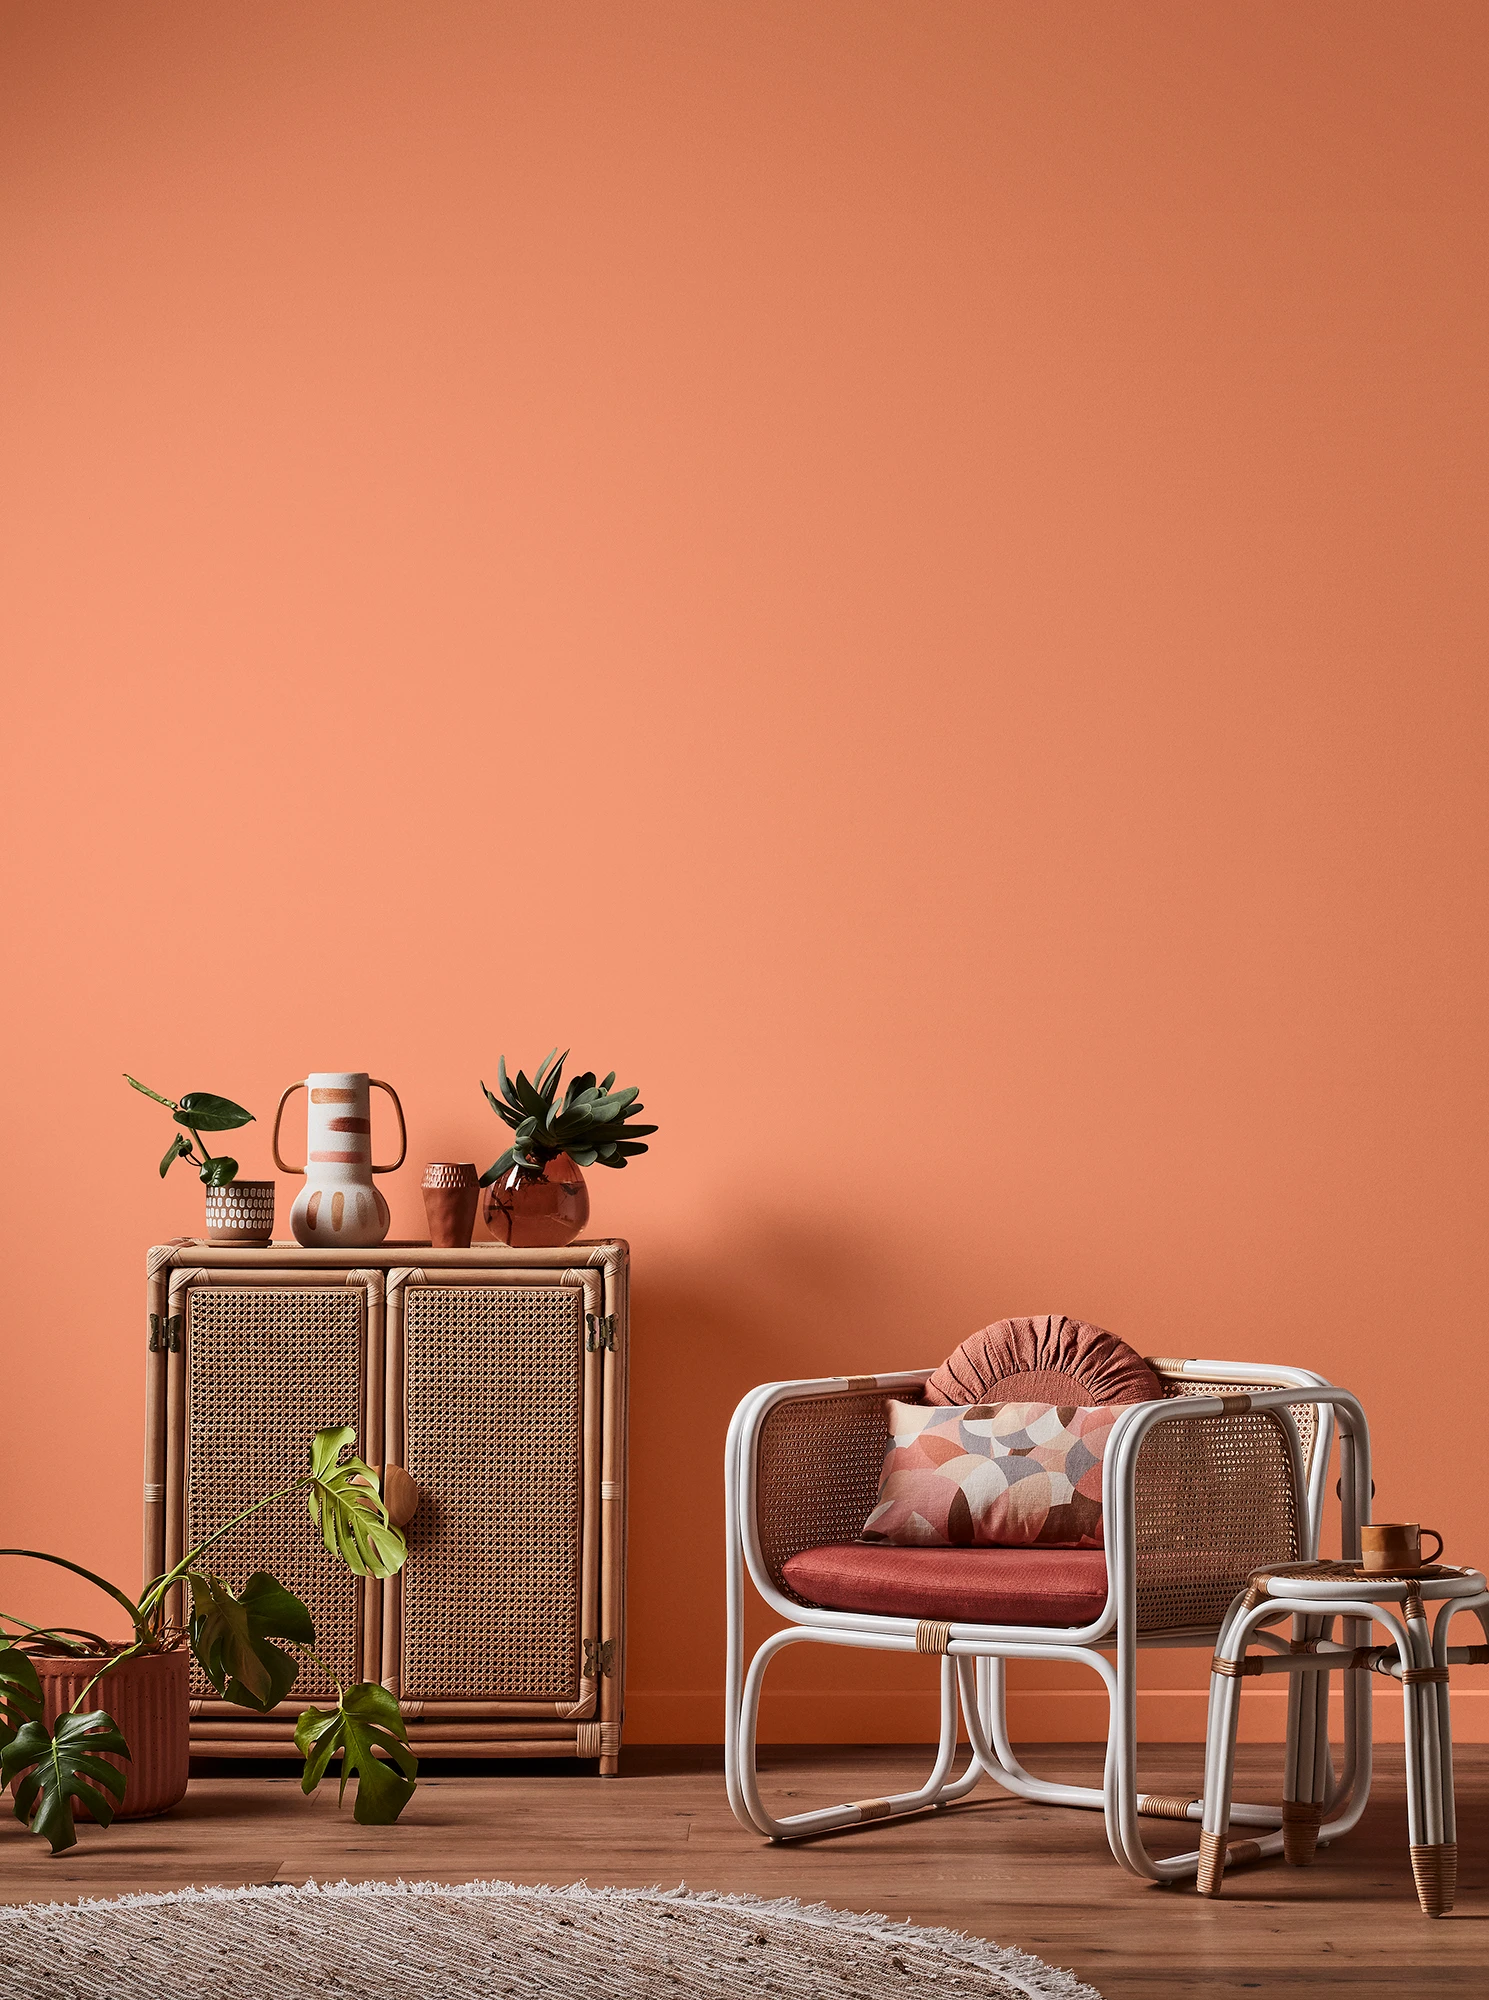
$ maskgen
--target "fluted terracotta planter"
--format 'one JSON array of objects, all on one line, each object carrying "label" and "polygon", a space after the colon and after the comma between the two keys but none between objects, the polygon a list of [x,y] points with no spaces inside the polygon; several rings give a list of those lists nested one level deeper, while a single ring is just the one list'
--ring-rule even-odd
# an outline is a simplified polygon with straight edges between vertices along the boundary
[{"label": "fluted terracotta planter", "polygon": [[[116,1818],[148,1817],[165,1813],[185,1796],[189,1775],[189,1655],[184,1650],[135,1656],[112,1671],[88,1693],[82,1711],[107,1710],[131,1748],[129,1762],[112,1755],[105,1759],[126,1774],[126,1791]],[[105,1663],[102,1658],[32,1657],[43,1693],[45,1719],[50,1727],[70,1708],[80,1692]],[[82,1805],[75,1805],[75,1818],[93,1818]]]},{"label": "fluted terracotta planter", "polygon": [[589,1193],[581,1170],[562,1152],[545,1162],[541,1169],[515,1168],[487,1188],[482,1213],[493,1239],[514,1247],[556,1247],[566,1245],[578,1235],[589,1219]]}]

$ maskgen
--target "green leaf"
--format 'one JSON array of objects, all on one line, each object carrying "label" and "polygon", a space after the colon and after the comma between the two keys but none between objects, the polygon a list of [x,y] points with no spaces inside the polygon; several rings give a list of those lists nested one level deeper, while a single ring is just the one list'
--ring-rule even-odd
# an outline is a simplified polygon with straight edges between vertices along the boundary
[{"label": "green leaf", "polygon": [[514,1163],[514,1152],[509,1148],[480,1177],[478,1185],[482,1187],[489,1186],[506,1175]]},{"label": "green leaf", "polygon": [[176,1102],[160,1095],[138,1081],[127,1073],[123,1073],[127,1082],[137,1091],[166,1106],[174,1111],[178,1108]]},{"label": "green leaf", "polygon": [[341,1451],[355,1443],[355,1432],[350,1426],[319,1431],[312,1442],[308,1507],[328,1550],[339,1557],[355,1575],[385,1577],[395,1574],[406,1559],[407,1547],[403,1535],[390,1524],[380,1493],[377,1475],[357,1456],[340,1459]]},{"label": "green leaf", "polygon": [[226,1186],[232,1183],[238,1170],[238,1162],[226,1156],[216,1156],[200,1168],[199,1179],[207,1186],[218,1187]]},{"label": "green leaf", "polygon": [[16,1818],[50,1841],[53,1855],[76,1844],[73,1801],[84,1804],[101,1826],[108,1827],[125,1794],[126,1776],[103,1758],[102,1752],[130,1759],[127,1743],[110,1716],[101,1710],[61,1715],[53,1734],[41,1720],[28,1720],[0,1753],[0,1781],[13,1784]]},{"label": "green leaf", "polygon": [[170,1167],[178,1157],[189,1156],[191,1152],[191,1141],[184,1135],[178,1134],[173,1139],[161,1161],[159,1171],[162,1178],[166,1176]]},{"label": "green leaf", "polygon": [[481,1087],[491,1107],[498,1117],[510,1126],[518,1122],[521,1115],[520,1108],[508,1104],[497,1098],[482,1081]]},{"label": "green leaf", "polygon": [[224,1699],[264,1713],[286,1697],[298,1676],[299,1664],[295,1657],[270,1642],[278,1637],[306,1647],[315,1645],[314,1625],[306,1605],[264,1571],[254,1572],[237,1597],[224,1580],[192,1571],[187,1576],[194,1602],[189,1632],[192,1650],[208,1679]]},{"label": "green leaf", "polygon": [[307,1762],[301,1788],[308,1796],[318,1787],[332,1756],[341,1753],[340,1797],[343,1801],[348,1778],[358,1779],[353,1818],[360,1824],[390,1824],[396,1821],[416,1789],[417,1761],[408,1747],[406,1727],[395,1697],[382,1687],[363,1682],[342,1693],[334,1710],[306,1709],[296,1726],[295,1742]]},{"label": "green leaf", "polygon": [[191,1092],[184,1095],[176,1112],[176,1121],[197,1130],[214,1131],[233,1129],[255,1121],[253,1114],[230,1100],[203,1092]]},{"label": "green leaf", "polygon": [[2,1645],[0,1649],[0,1752],[12,1741],[24,1723],[42,1720],[44,1704],[38,1676],[29,1656],[13,1645]]},{"label": "green leaf", "polygon": [[503,1056],[499,1056],[498,1070],[499,1086],[503,1096],[512,1107],[520,1111],[521,1105],[506,1071]]},{"label": "green leaf", "polygon": [[602,1093],[608,1092],[615,1081],[616,1072],[612,1071],[599,1083],[599,1088]]},{"label": "green leaf", "polygon": [[557,1086],[558,1077],[570,1051],[566,1050],[559,1058],[547,1080],[545,1088],[544,1076],[557,1050],[552,1048],[537,1069],[534,1079],[534,1086],[550,1098]]}]

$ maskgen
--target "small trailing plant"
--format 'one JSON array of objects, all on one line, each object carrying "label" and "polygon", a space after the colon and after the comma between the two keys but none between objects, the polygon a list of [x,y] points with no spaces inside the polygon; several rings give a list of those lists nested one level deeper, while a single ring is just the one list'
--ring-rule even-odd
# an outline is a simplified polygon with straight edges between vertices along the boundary
[{"label": "small trailing plant", "polygon": [[[395,1696],[368,1681],[344,1689],[315,1654],[316,1633],[307,1606],[266,1571],[252,1574],[239,1592],[200,1564],[207,1551],[243,1521],[284,1497],[301,1494],[327,1549],[358,1577],[396,1574],[407,1556],[404,1536],[390,1522],[374,1471],[350,1451],[356,1432],[346,1427],[318,1431],[311,1442],[308,1470],[236,1514],[132,1599],[107,1580],[63,1557],[19,1548],[0,1551],[55,1564],[93,1582],[128,1613],[133,1639],[119,1647],[76,1627],[38,1627],[0,1610],[0,1789],[12,1787],[16,1817],[50,1842],[53,1855],[75,1845],[74,1804],[82,1804],[107,1828],[125,1794],[126,1777],[104,1756],[131,1757],[126,1740],[108,1712],[81,1707],[91,1690],[128,1659],[187,1644],[218,1696],[258,1713],[268,1712],[292,1691],[304,1656],[338,1688],[334,1709],[306,1708],[296,1727],[295,1742],[305,1760],[302,1790],[313,1793],[334,1757],[340,1756],[340,1797],[355,1776],[354,1819],[363,1824],[394,1823],[416,1788],[417,1766]],[[33,1654],[106,1658],[65,1714],[49,1729]],[[192,1603],[185,1631],[167,1624],[167,1594],[184,1583]]]},{"label": "small trailing plant", "polygon": [[[125,1073],[125,1080],[135,1090],[172,1110],[176,1122],[187,1130],[175,1136],[160,1163],[159,1173],[163,1179],[176,1159],[185,1157],[198,1167],[200,1181],[209,1186],[220,1187],[232,1184],[238,1170],[238,1161],[226,1156],[212,1156],[201,1138],[201,1131],[218,1132],[237,1128],[254,1121],[254,1115],[232,1101],[206,1092],[189,1092],[178,1102],[164,1097]],[[199,1161],[191,1149],[194,1139],[201,1156]]]},{"label": "small trailing plant", "polygon": [[623,1169],[631,1158],[649,1151],[644,1139],[659,1127],[633,1122],[644,1107],[638,1100],[638,1087],[613,1091],[615,1071],[598,1082],[593,1071],[575,1075],[559,1099],[558,1084],[568,1053],[551,1050],[530,1081],[522,1071],[509,1080],[503,1056],[498,1063],[499,1097],[482,1082],[481,1087],[493,1111],[513,1132],[512,1144],[481,1177],[480,1185],[489,1186],[503,1177],[538,1171],[558,1154],[565,1154],[580,1168],[594,1164]]}]

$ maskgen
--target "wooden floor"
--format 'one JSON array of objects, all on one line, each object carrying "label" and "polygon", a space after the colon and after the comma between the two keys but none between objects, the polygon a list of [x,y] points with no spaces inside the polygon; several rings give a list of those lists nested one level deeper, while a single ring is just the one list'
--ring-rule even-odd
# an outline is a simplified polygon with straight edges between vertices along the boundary
[{"label": "wooden floor", "polygon": [[[1489,1749],[1458,1752],[1460,1884],[1456,1911],[1435,1923],[1419,1916],[1408,1866],[1400,1750],[1379,1750],[1376,1789],[1361,1828],[1305,1871],[1275,1861],[1235,1872],[1221,1900],[1135,1882],[1110,1859],[1099,1815],[1026,1806],[986,1784],[966,1803],[941,1813],[777,1848],[740,1829],[727,1809],[716,1750],[627,1750],[620,1778],[600,1781],[581,1766],[431,1766],[399,1827],[362,1829],[336,1805],[333,1785],[307,1801],[286,1767],[200,1766],[184,1805],[162,1820],[83,1828],[79,1846],[56,1861],[6,1813],[0,1819],[0,1902],[65,1899],[198,1884],[292,1883],[377,1877],[651,1884],[793,1896],[977,1933],[1073,1969],[1111,2000],[1210,2000],[1237,1994],[1489,1995]],[[796,1809],[908,1788],[923,1776],[927,1752],[836,1748],[765,1751],[769,1792]],[[1156,1791],[1192,1791],[1198,1748],[1145,1751],[1142,1781]],[[1028,1754],[1033,1769],[1095,1782],[1100,1753],[1081,1745]],[[1242,1748],[1240,1797],[1274,1796],[1278,1751]],[[1155,1850],[1177,1851],[1176,1827],[1145,1821]]]}]

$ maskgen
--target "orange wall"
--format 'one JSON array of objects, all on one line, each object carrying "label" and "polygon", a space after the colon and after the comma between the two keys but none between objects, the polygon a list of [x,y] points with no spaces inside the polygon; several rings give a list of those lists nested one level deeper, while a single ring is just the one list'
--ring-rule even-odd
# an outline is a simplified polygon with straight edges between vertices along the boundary
[{"label": "orange wall", "polygon": [[[1065,1309],[1156,1350],[1302,1362],[1354,1386],[1375,1418],[1381,1513],[1440,1525],[1452,1556],[1489,1556],[1478,1468],[1485,1401],[1485,341],[1489,16],[1479,4],[1051,0],[642,4],[31,4],[0,8],[8,691],[5,1233],[3,1539],[45,1543],[131,1578],[137,1564],[143,1247],[199,1224],[197,1182],[155,1177],[165,1120],[118,1079],[228,1092],[260,1112],[238,1154],[262,1173],[276,1091],[311,1067],[366,1066],[403,1092],[414,1163],[389,1183],[397,1234],[420,1230],[419,1164],[498,1150],[476,1078],[560,1042],[642,1086],[663,1131],[639,1169],[595,1178],[595,1225],[635,1246],[632,1738],[706,1739],[721,1725],[720,1442],[734,1400],[761,1378],[928,1363],[997,1315]],[[895,1737],[926,1727],[928,1663],[834,1658],[778,1668],[767,1734]],[[1018,1699],[1023,1734],[1086,1732],[1098,1702],[1034,1675]],[[1149,1733],[1198,1734],[1195,1662],[1155,1661]],[[75,1598],[5,1572],[0,1603],[81,1609]],[[1489,1676],[1479,1673],[1459,1727],[1489,1737]]]}]

